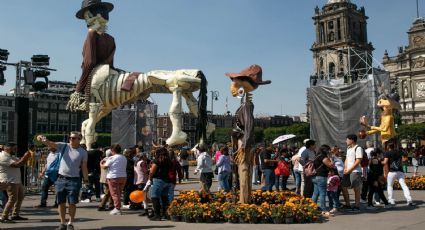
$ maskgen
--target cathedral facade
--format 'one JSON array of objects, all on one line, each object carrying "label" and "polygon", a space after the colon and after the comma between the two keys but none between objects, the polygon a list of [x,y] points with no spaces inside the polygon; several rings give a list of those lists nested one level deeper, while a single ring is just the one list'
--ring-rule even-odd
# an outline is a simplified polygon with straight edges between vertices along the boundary
[{"label": "cathedral facade", "polygon": [[367,18],[364,7],[359,8],[348,0],[329,0],[327,4],[320,9],[317,5],[313,17],[316,37],[311,49],[313,53],[313,61],[314,69],[310,79],[312,85],[316,85],[316,83],[325,82],[333,80],[339,80],[344,84],[349,84],[360,78],[363,78],[372,71],[372,60],[371,56],[373,49],[372,44],[368,42],[367,29]]},{"label": "cathedral facade", "polygon": [[398,48],[398,54],[391,58],[386,50],[383,59],[383,64],[386,71],[390,72],[390,76],[392,87],[397,90],[400,97],[401,111],[401,119],[402,124],[420,123],[425,121],[425,20],[418,17],[413,23],[408,32],[408,46]]}]

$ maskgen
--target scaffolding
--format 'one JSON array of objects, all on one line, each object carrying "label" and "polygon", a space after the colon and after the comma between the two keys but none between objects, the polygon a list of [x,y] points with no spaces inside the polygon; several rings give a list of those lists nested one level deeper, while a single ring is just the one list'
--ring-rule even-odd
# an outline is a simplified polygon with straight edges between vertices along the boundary
[{"label": "scaffolding", "polygon": [[[336,72],[329,69],[325,73],[321,73],[311,76],[310,81],[311,86],[321,85],[326,86],[335,86],[340,85],[351,84],[359,80],[364,80],[370,75],[374,75],[374,72],[377,71],[382,72],[383,66],[377,60],[373,58],[371,50],[360,49],[355,47],[347,46],[346,47],[334,48],[329,48],[323,52],[327,55],[325,56],[326,60],[325,63],[328,63],[328,58],[334,63],[343,63],[343,71]],[[340,61],[335,59],[334,57],[339,57],[340,55],[344,55],[344,61]],[[372,67],[375,65],[376,67]]]},{"label": "scaffolding", "polygon": [[[390,86],[389,73],[380,68],[381,64],[374,59],[370,51],[351,47],[345,47],[336,49],[330,49],[326,51],[327,58],[340,57],[341,53],[345,58],[344,64],[344,71],[337,74],[328,71],[327,75],[313,79],[307,92],[307,97],[308,117],[310,124],[310,136],[317,141],[317,144],[337,145],[341,147],[345,147],[345,137],[349,134],[354,134],[363,129],[359,122],[359,118],[363,115],[367,117],[372,125],[378,125],[379,121],[379,112],[376,105],[378,97],[382,94],[390,92]],[[376,144],[375,146],[379,145],[377,134],[366,138]],[[364,145],[364,140],[360,140],[360,144]],[[372,66],[377,63],[378,69]]]}]

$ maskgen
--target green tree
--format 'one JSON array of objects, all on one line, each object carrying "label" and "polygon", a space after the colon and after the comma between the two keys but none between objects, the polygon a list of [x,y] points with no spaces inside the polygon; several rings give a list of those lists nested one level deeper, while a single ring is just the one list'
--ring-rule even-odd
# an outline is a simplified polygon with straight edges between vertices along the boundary
[{"label": "green tree", "polygon": [[266,143],[270,143],[276,138],[281,135],[286,134],[287,134],[287,127],[269,127],[271,128],[266,128],[264,131],[264,139]]},{"label": "green tree", "polygon": [[418,123],[414,124],[408,124],[400,125],[397,129],[396,131],[399,138],[400,139],[406,139],[410,141],[408,142],[416,142],[416,141],[425,139],[425,123]]},{"label": "green tree", "polygon": [[215,128],[217,129],[213,132],[215,140],[219,143],[226,143],[231,141],[231,134],[232,128]]},{"label": "green tree", "polygon": [[310,134],[310,127],[309,123],[305,123],[303,122],[301,123],[296,123],[290,126],[280,127],[274,127],[266,128],[264,131],[264,138],[266,142],[266,143],[270,143],[276,138],[281,135],[288,134],[293,134],[297,136],[291,141],[294,142],[302,142],[304,139],[309,138]]},{"label": "green tree", "polygon": [[264,129],[260,127],[254,127],[254,137],[255,143],[260,143],[264,141]]},{"label": "green tree", "polygon": [[301,142],[305,139],[309,138],[310,136],[310,127],[309,123],[301,122],[303,123],[296,123],[292,125],[287,128],[287,133],[293,134],[297,136],[294,138],[294,142]]}]

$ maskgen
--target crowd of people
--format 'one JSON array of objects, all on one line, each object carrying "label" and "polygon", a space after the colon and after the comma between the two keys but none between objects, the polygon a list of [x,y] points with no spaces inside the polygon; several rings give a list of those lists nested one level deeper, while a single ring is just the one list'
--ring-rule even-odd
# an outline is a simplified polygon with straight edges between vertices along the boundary
[{"label": "crowd of people", "polygon": [[[304,139],[304,146],[300,148],[284,148],[260,147],[256,149],[253,171],[253,184],[261,184],[262,191],[287,190],[287,179],[291,174],[295,181],[295,192],[311,199],[319,205],[323,215],[330,216],[343,210],[353,212],[360,212],[360,203],[368,204],[366,209],[372,210],[377,209],[376,205],[384,204],[384,208],[392,208],[395,204],[393,193],[393,187],[395,180],[399,182],[408,206],[414,206],[410,192],[405,182],[405,173],[402,160],[404,153],[396,148],[395,144],[389,143],[385,152],[379,148],[374,148],[371,142],[367,140],[365,148],[358,145],[356,134],[346,136],[346,151],[336,146],[322,145],[318,148],[314,140]],[[352,189],[354,194],[354,203],[350,204],[349,190]],[[424,153],[417,151],[414,158]],[[384,195],[384,187],[387,191],[388,199]],[[417,171],[414,166],[414,175]],[[341,193],[343,202],[340,202]]]},{"label": "crowd of people", "polygon": [[[169,148],[165,143],[156,146],[148,153],[140,146],[124,149],[118,144],[114,144],[108,148],[99,148],[95,142],[88,152],[80,144],[81,136],[80,132],[71,132],[68,143],[50,141],[40,135],[36,139],[48,147],[46,162],[39,175],[42,179],[40,203],[34,208],[46,208],[49,190],[54,184],[55,196],[53,207],[58,207],[60,223],[59,229],[73,229],[77,208],[76,204],[80,202],[98,202],[98,211],[108,211],[112,215],[122,215],[122,209],[141,210],[140,216],[147,216],[152,220],[164,220],[168,206],[173,199],[176,183],[189,180],[189,160],[196,160],[194,174],[199,176],[202,191],[210,193],[215,173],[219,184],[217,189],[226,193],[238,188],[237,167],[232,160],[233,149],[230,144],[217,144],[209,148],[204,144],[199,144],[191,150],[187,148]],[[384,208],[394,207],[393,185],[395,180],[399,182],[408,206],[414,206],[410,192],[404,181],[406,171],[405,166],[407,161],[413,166],[415,176],[422,159],[424,150],[422,146],[412,153],[412,157],[406,159],[406,152],[397,149],[393,143],[388,144],[385,152],[379,148],[374,148],[371,142],[367,142],[364,148],[357,144],[357,136],[353,134],[346,137],[346,151],[338,146],[323,145],[317,148],[315,140],[305,139],[303,147],[297,148],[284,145],[279,147],[259,145],[253,149],[252,185],[260,186],[262,191],[282,191],[291,189],[297,193],[313,199],[319,206],[324,216],[330,216],[342,210],[359,213],[361,203],[367,203],[367,209],[377,209],[376,205],[384,204]],[[21,167],[34,157],[35,151],[31,149],[20,158],[16,158],[16,144],[8,143],[2,147],[0,155],[0,200],[2,211],[1,223],[10,223],[28,219],[20,215],[20,208],[24,199],[24,187],[21,180]],[[130,198],[132,191],[143,191],[143,203],[133,203]],[[58,172],[57,180],[50,177],[49,171],[56,163]],[[295,188],[288,188],[288,179],[293,176]],[[354,192],[354,203],[350,204],[349,189]],[[149,202],[153,207],[149,213]],[[387,192],[387,198],[384,193],[384,185]],[[66,222],[66,213],[70,214]],[[65,211],[68,202],[68,212]],[[340,201],[341,193],[343,202]]]}]

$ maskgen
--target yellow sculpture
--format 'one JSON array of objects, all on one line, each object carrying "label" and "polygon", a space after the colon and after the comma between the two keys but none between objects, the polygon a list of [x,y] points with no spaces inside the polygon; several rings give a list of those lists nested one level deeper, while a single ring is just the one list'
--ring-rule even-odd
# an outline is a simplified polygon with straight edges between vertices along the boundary
[{"label": "yellow sculpture", "polygon": [[379,133],[380,135],[381,143],[384,145],[387,141],[396,136],[394,121],[393,110],[394,109],[400,110],[400,104],[394,100],[387,96],[382,96],[378,101],[377,106],[381,109],[381,113],[380,126],[373,126],[369,125],[366,116],[361,116],[360,121],[361,125],[365,126],[369,130],[365,133],[368,135]]}]

